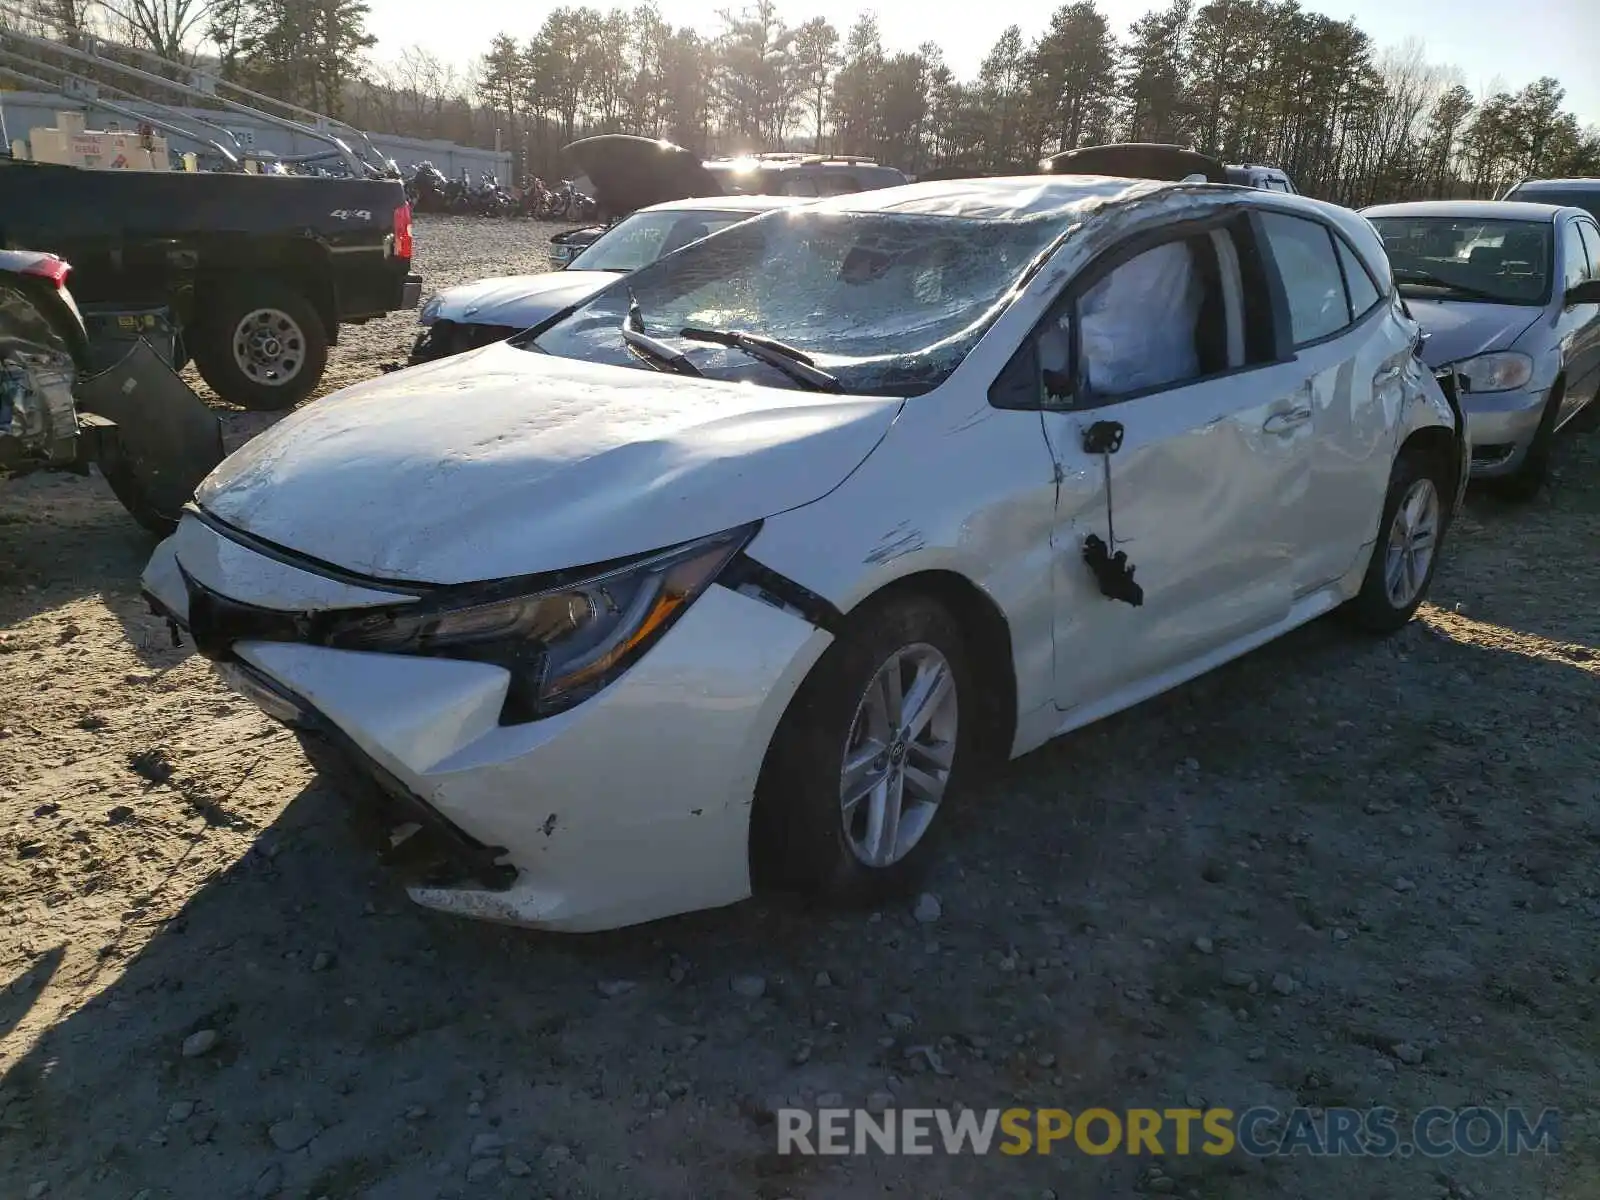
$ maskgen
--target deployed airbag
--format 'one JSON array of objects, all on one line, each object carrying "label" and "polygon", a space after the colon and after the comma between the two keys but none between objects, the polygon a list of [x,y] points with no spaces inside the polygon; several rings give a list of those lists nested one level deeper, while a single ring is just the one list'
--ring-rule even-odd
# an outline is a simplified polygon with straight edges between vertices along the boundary
[{"label": "deployed airbag", "polygon": [[1120,395],[1192,377],[1199,373],[1195,330],[1204,293],[1189,247],[1181,241],[1158,246],[1120,265],[1086,291],[1078,304],[1079,342],[1089,388],[1101,394]]}]

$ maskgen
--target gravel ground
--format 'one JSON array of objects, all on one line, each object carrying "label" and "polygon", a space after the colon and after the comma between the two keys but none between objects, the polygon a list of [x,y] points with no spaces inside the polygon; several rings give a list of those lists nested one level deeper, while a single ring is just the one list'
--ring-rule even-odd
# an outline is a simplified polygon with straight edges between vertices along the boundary
[{"label": "gravel ground", "polygon": [[[1455,533],[1428,609],[1388,643],[1364,642],[1321,622],[1200,681],[1028,756],[985,785],[960,815],[924,899],[873,914],[819,915],[756,902],[607,935],[563,937],[457,921],[412,907],[287,734],[228,692],[142,609],[136,577],[152,546],[97,480],[34,476],[0,492],[0,1198],[633,1197],[1070,1197],[1165,1193],[1216,1200],[1312,1196],[1589,1199],[1600,1193],[1595,923],[1600,914],[1600,604],[1600,434],[1566,438],[1552,488],[1521,510],[1475,496]],[[808,1158],[776,1155],[772,1108],[783,1104],[1140,1106],[1520,1105],[1564,1111],[1560,1154],[1515,1158],[1277,1159],[1106,1156]],[[425,218],[417,241],[430,285],[541,266],[544,226]],[[328,374],[330,391],[403,356],[415,318],[400,314],[345,333]],[[235,445],[271,419],[226,412]]]}]

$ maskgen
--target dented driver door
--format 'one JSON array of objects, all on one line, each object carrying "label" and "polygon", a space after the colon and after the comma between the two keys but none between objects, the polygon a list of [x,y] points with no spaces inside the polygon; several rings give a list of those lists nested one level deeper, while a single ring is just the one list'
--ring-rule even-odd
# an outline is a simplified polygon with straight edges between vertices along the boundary
[{"label": "dented driver door", "polygon": [[[1070,396],[1051,386],[1051,348],[1040,344],[1040,366],[1049,400],[1042,418],[1059,478],[1054,544],[1055,655],[1058,705],[1089,710],[1130,690],[1161,691],[1163,676],[1193,674],[1205,656],[1284,620],[1290,613],[1305,522],[1312,448],[1310,422],[1295,419],[1273,367],[1241,365],[1240,306],[1224,294],[1233,287],[1225,254],[1217,272],[1216,234],[1205,234],[1131,258],[1126,267],[1147,277],[1128,281],[1128,306],[1105,300],[1121,284],[1091,285],[1065,316],[1077,324]],[[1222,344],[1195,352],[1195,331],[1209,324]],[[1128,339],[1117,333],[1124,311],[1143,333]],[[1175,311],[1162,313],[1156,294],[1166,295]]]}]

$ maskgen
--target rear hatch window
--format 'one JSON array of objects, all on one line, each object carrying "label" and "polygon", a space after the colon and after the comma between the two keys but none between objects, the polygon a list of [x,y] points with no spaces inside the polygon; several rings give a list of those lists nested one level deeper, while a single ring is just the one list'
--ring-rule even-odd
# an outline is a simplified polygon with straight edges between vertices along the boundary
[{"label": "rear hatch window", "polygon": [[1593,189],[1551,188],[1542,188],[1536,185],[1516,187],[1506,198],[1513,201],[1576,207],[1584,209],[1600,221],[1600,180]]}]

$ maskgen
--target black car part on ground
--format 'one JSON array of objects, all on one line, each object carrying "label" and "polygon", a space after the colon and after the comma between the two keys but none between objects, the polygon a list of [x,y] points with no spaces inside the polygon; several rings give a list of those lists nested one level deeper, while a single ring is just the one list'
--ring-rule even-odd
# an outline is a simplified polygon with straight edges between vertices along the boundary
[{"label": "black car part on ground", "polygon": [[[221,314],[269,306],[270,297],[292,296],[315,335],[332,343],[341,323],[359,323],[418,303],[422,281],[411,273],[411,216],[404,185],[397,179],[326,178],[301,176],[98,170],[0,158],[0,244],[34,246],[73,262],[73,288],[80,301],[132,308],[162,306],[170,310],[189,352],[204,366],[233,360],[235,331]],[[229,401],[260,408],[263,394],[218,371],[207,371],[208,381]],[[312,394],[321,370],[307,370],[266,396],[278,408]]]},{"label": "black car part on ground", "polygon": [[143,527],[161,535],[170,533],[198,485],[225,456],[221,427],[217,417],[191,390],[150,342],[141,337],[131,341],[113,341],[97,355],[108,365],[78,382],[79,411],[114,423],[116,437],[97,449],[97,463],[116,497]]},{"label": "black car part on ground", "polygon": [[1174,145],[1155,143],[1114,143],[1066,151],[1046,158],[1040,166],[1049,174],[1093,175],[1146,179],[1177,182],[1198,174],[1208,182],[1225,184],[1229,182],[1226,166],[1220,160],[1195,150]]}]

